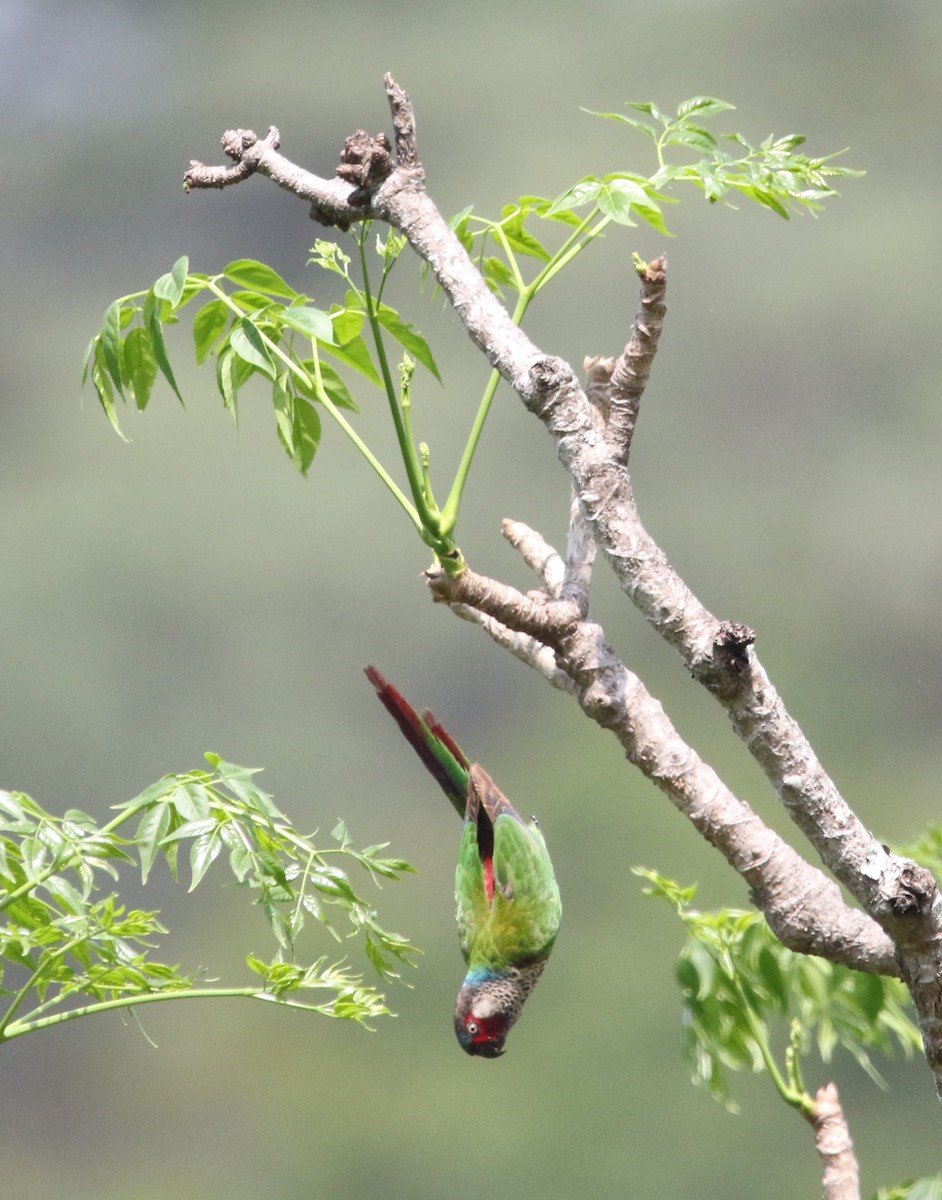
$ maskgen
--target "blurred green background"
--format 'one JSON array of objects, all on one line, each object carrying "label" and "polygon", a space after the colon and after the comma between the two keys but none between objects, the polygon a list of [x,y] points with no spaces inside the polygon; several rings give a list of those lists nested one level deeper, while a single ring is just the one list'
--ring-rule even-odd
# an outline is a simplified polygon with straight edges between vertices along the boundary
[{"label": "blurred green background", "polygon": [[[550,292],[528,326],[541,347],[572,359],[620,350],[637,299],[629,253],[670,253],[669,318],[632,457],[644,519],[698,595],[719,615],[752,624],[764,662],[842,789],[883,840],[904,840],[936,814],[942,684],[937,606],[942,573],[938,316],[942,9],[932,1],[680,0],[525,4],[127,3],[2,0],[3,318],[0,328],[0,785],[26,790],[55,810],[77,804],[101,815],[164,773],[198,765],[205,749],[266,770],[261,781],[302,828],[330,829],[341,813],[359,843],[388,839],[421,873],[379,896],[381,915],[427,951],[376,1033],[258,1005],[158,1006],[145,1014],[154,1050],[131,1022],[104,1016],[6,1046],[0,1076],[4,1192],[95,1200],[248,1197],[542,1197],[641,1195],[794,1198],[819,1194],[810,1134],[758,1078],[736,1080],[743,1114],[733,1118],[689,1084],[679,1053],[679,998],[671,976],[681,933],[668,912],[644,900],[629,867],[638,862],[699,885],[703,904],[746,904],[744,887],[572,704],[428,599],[420,575],[428,557],[341,437],[329,427],[309,481],[298,478],[276,442],[269,398],[247,394],[237,434],[180,332],[175,354],[188,412],[162,388],[120,443],[78,380],[83,349],[111,298],[147,286],[183,252],[196,270],[215,271],[235,257],[263,258],[304,291],[324,286],[304,265],[317,230],[302,205],[260,178],[229,192],[182,195],[180,179],[190,157],[216,162],[223,128],[280,126],[286,155],[326,174],[353,128],[389,128],[381,76],[389,69],[413,97],[430,191],[447,214],[473,203],[486,214],[525,191],[554,195],[583,173],[652,167],[642,138],[580,112],[651,98],[666,108],[703,91],[737,104],[725,125],[749,136],[806,132],[813,154],[851,146],[846,163],[867,170],[819,220],[708,208],[693,192],[669,215],[675,241],[645,229],[615,231]],[[558,867],[567,916],[553,963],[501,1063],[469,1061],[455,1047],[449,1014],[461,970],[451,915],[456,820],[377,704],[359,670],[370,661],[438,714],[522,809],[539,811]],[[498,533],[504,515],[561,539],[569,490],[545,432],[503,391],[470,485],[460,543],[476,568],[531,586]],[[865,1188],[938,1170],[938,1113],[924,1062],[889,1064],[889,1096],[843,1060],[807,1066],[808,1085],[838,1080],[862,1162]],[[721,714],[599,571],[595,608],[610,636],[706,758],[779,829],[787,823]],[[188,900],[160,874],[152,896],[175,931],[167,955],[232,980],[247,951],[268,952],[264,923],[242,894],[209,889]],[[485,375],[453,319],[403,280],[396,297],[434,341],[447,387],[418,381],[419,423],[443,465],[453,460]],[[381,396],[362,391],[364,432],[388,447]]]}]

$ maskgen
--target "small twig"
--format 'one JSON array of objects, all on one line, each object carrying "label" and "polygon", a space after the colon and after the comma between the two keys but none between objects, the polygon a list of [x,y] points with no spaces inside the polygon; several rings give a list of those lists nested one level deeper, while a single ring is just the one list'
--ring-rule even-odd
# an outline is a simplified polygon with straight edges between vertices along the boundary
[{"label": "small twig", "polygon": [[607,436],[616,461],[627,463],[642,394],[648,381],[661,334],[666,310],[665,300],[667,257],[663,254],[651,262],[638,266],[641,283],[640,309],[634,320],[628,344],[616,363],[612,374],[607,425]]},{"label": "small twig", "polygon": [[554,651],[536,639],[525,634],[512,631],[498,621],[469,606],[455,603],[449,605],[453,613],[461,619],[479,626],[498,645],[509,652],[559,690],[574,694],[578,692],[578,685],[557,663]]},{"label": "small twig", "polygon": [[184,176],[184,190],[212,188],[223,188],[243,181],[255,171],[261,156],[269,150],[277,150],[280,145],[280,134],[276,127],[271,126],[265,139],[260,140],[254,131],[241,129],[227,130],[221,138],[224,153],[235,162],[233,166],[208,166],[197,160],[191,160],[189,169]]},{"label": "small twig", "polygon": [[502,522],[502,534],[511,546],[518,551],[532,571],[541,579],[548,595],[553,598],[559,598],[563,586],[565,566],[558,552],[543,539],[542,535],[522,522],[506,519]]},{"label": "small twig", "polygon": [[401,168],[412,171],[422,171],[421,163],[418,155],[414,110],[408,94],[396,83],[391,74],[386,73],[384,81],[392,115],[396,148],[397,165]]}]

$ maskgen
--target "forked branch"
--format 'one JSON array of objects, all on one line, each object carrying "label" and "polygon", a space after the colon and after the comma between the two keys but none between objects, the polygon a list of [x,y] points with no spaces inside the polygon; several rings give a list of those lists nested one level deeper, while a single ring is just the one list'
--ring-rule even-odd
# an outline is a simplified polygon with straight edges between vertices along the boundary
[{"label": "forked branch", "polygon": [[[389,140],[357,132],[345,145],[338,177],[326,180],[303,170],[279,154],[277,130],[264,139],[240,130],[223,139],[235,167],[192,165],[185,182],[190,189],[227,186],[261,173],[309,203],[316,220],[343,228],[365,218],[383,221],[404,234],[414,251],[427,263],[473,342],[546,428],[572,481],[575,513],[564,569],[541,594],[524,595],[469,571],[453,576],[433,572],[429,583],[436,597],[477,622],[556,685],[574,692],[587,716],[618,736],[628,755],[670,798],[748,882],[756,900],[785,944],[871,971],[903,975],[914,997],[929,1062],[942,1088],[942,902],[930,873],[887,851],[857,817],[823,769],[805,735],[788,712],[755,653],[753,631],[710,614],[680,577],[639,519],[627,466],[632,434],[663,317],[663,260],[646,265],[642,281],[641,313],[609,380],[595,379],[608,407],[601,419],[569,363],[541,352],[504,309],[425,190],[409,97],[386,76],[395,134],[395,162]],[[836,885],[769,830],[682,741],[653,696],[613,653],[600,628],[588,619],[588,597],[596,545],[633,603],[681,657],[688,670],[727,709],[734,728],[827,869],[865,911],[846,907]]]}]

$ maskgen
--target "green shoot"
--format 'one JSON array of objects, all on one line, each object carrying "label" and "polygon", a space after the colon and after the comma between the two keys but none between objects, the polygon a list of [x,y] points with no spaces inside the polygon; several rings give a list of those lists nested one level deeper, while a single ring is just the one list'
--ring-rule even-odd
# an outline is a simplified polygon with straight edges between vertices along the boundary
[{"label": "green shoot", "polygon": [[[390,1012],[381,993],[342,960],[331,962],[326,954],[298,961],[300,934],[313,922],[341,941],[331,917],[343,917],[348,937],[358,939],[371,966],[383,981],[393,981],[418,951],[406,939],[381,927],[372,905],[355,890],[342,864],[354,864],[375,879],[397,879],[414,869],[402,860],[383,856],[384,844],[356,850],[342,822],[333,831],[334,846],[317,847],[310,836],[299,833],[253,780],[255,772],[206,755],[210,768],[165,777],[119,808],[117,816],[101,827],[89,814],[73,809],[58,818],[21,793],[0,792],[0,984],[0,1042],[93,1014],[168,1000],[231,997],[260,999],[365,1024]],[[267,959],[249,953],[248,967],[261,981],[225,987],[209,986],[195,975],[157,960],[153,952],[165,930],[157,912],[126,908],[114,892],[101,893],[101,881],[118,880],[122,866],[137,864],[145,884],[158,859],[164,859],[175,880],[185,847],[192,892],[217,860],[226,864],[235,883],[248,891],[265,918],[275,946]]]}]

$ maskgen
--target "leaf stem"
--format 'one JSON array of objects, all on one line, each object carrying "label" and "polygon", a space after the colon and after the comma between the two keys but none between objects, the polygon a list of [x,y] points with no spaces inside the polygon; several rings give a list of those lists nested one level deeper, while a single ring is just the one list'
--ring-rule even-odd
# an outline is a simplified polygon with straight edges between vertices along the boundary
[{"label": "leaf stem", "polygon": [[[599,211],[596,207],[580,224],[528,285],[523,284],[516,258],[499,223],[493,225],[492,234],[501,244],[518,287],[518,299],[512,317],[513,324],[520,326],[532,300],[585,246],[602,232],[611,219],[605,215],[594,228],[590,228]],[[447,537],[453,533],[458,517],[463,493],[470,471],[496,391],[501,379],[500,373],[494,369],[489,377],[476,414],[449,494],[441,511],[440,528],[442,535]]]},{"label": "leaf stem", "polygon": [[789,1059],[788,1067],[789,1081],[784,1078],[772,1053],[768,1040],[766,1027],[756,1014],[745,992],[734,966],[731,976],[752,1034],[755,1040],[764,1064],[777,1090],[785,1103],[801,1112],[804,1116],[809,1117],[814,1114],[814,1100],[803,1091],[792,1086],[800,1076],[795,1074],[795,1063]]},{"label": "leaf stem", "polygon": [[435,537],[440,536],[439,514],[429,503],[422,482],[422,471],[417,448],[412,438],[401,408],[386,353],[379,316],[378,301],[372,296],[366,251],[366,229],[357,239],[361,264],[367,318],[369,322],[397,439],[420,524],[420,528]]},{"label": "leaf stem", "polygon": [[74,947],[87,940],[90,935],[84,934],[71,939],[48,956],[41,955],[39,963],[28,979],[16,994],[13,1000],[0,1020],[0,1043],[7,1038],[7,1031],[16,1013],[20,1008],[31,991],[47,972],[50,966],[70,952]]},{"label": "leaf stem", "polygon": [[0,1041],[5,1041],[51,1026],[94,1014],[137,1006],[161,1001],[230,998],[248,998],[264,1000],[307,1011],[323,1011],[324,1006],[310,1005],[283,999],[263,989],[246,987],[242,988],[205,988],[170,992],[166,991],[149,993],[100,1002],[34,1020],[26,1019],[8,1024],[0,1034]]}]

